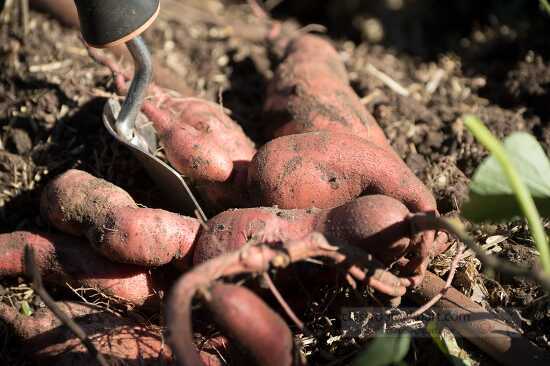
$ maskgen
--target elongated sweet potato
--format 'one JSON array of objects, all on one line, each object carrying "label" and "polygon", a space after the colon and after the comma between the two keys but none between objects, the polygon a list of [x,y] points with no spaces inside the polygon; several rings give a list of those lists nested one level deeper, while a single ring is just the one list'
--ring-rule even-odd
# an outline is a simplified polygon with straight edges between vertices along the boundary
[{"label": "elongated sweet potato", "polygon": [[[76,321],[86,333],[98,351],[114,364],[140,365],[174,364],[170,349],[163,342],[161,329],[157,326],[151,325],[139,324],[132,320],[118,317],[110,313],[101,311],[88,305],[66,302],[58,302],[59,308]],[[65,365],[97,365],[97,361],[86,349],[78,338],[56,318],[54,314],[47,308],[38,309],[32,316],[25,316],[18,313],[16,309],[4,304],[0,304],[0,318],[12,327],[16,335],[22,339],[22,347],[25,353],[35,361],[46,364]]]},{"label": "elongated sweet potato", "polygon": [[25,274],[23,262],[25,246],[28,245],[34,249],[38,268],[45,281],[62,285],[68,283],[75,287],[88,287],[95,288],[108,295],[122,298],[131,303],[139,305],[158,301],[152,280],[146,268],[125,264],[112,263],[97,253],[86,243],[75,237],[19,231],[0,235],[0,276],[20,276]]},{"label": "elongated sweet potato", "polygon": [[251,239],[261,242],[274,242],[299,239],[314,231],[324,234],[328,241],[335,244],[340,243],[357,246],[371,253],[378,259],[387,264],[395,261],[409,251],[419,251],[419,260],[409,267],[420,276],[413,282],[420,281],[430,256],[444,251],[449,243],[438,243],[432,248],[433,241],[425,241],[417,242],[411,239],[411,228],[408,218],[410,214],[407,208],[400,202],[390,197],[381,195],[371,195],[360,197],[341,206],[331,209],[305,209],[285,210],[274,208],[256,208],[229,210],[219,214],[208,222],[209,230],[201,233],[194,249],[194,263],[201,263],[209,259],[240,248]]},{"label": "elongated sweet potato", "polygon": [[[437,318],[442,319],[443,325],[452,328],[461,335],[503,365],[514,366],[520,364],[539,366],[550,364],[550,355],[547,350],[539,348],[527,338],[517,329],[511,326],[495,312],[489,311],[476,303],[453,287],[451,287],[445,291],[442,299],[433,306],[438,314]],[[413,292],[409,293],[408,297],[412,299],[420,305],[424,304],[435,296],[441,293],[445,287],[445,282],[435,274],[428,272],[425,281]]]},{"label": "elongated sweet potato", "polygon": [[250,195],[257,205],[270,206],[277,206],[281,208],[335,207],[366,193],[377,193],[391,196],[402,202],[413,212],[423,212],[436,211],[436,203],[434,197],[424,184],[409,170],[402,160],[366,140],[347,134],[324,132],[313,132],[281,137],[273,140],[262,147],[255,156],[250,166],[248,177]]},{"label": "elongated sweet potato", "polygon": [[309,132],[320,131],[347,133],[361,137],[381,147],[391,149],[383,132],[373,117],[365,108],[357,95],[350,86],[345,67],[334,47],[327,41],[317,35],[305,34],[291,39],[288,44],[282,62],[278,65],[273,78],[268,85],[266,100],[264,104],[264,119],[266,136],[273,137]]},{"label": "elongated sweet potato", "polygon": [[197,220],[158,209],[140,208],[124,190],[106,181],[79,170],[69,170],[49,183],[44,190],[41,199],[41,209],[43,216],[57,228],[69,234],[84,236],[92,243],[93,247],[108,258],[119,262],[149,266],[158,266],[169,262],[173,259],[180,259],[187,254],[193,243],[200,225]]}]

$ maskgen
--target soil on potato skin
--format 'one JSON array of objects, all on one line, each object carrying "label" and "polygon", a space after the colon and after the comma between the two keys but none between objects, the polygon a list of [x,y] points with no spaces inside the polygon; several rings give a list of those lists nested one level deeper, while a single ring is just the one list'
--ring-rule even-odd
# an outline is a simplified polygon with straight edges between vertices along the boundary
[{"label": "soil on potato skin", "polygon": [[[396,151],[435,194],[442,214],[455,211],[467,195],[467,184],[475,168],[486,154],[465,129],[460,117],[465,113],[476,113],[498,137],[520,130],[532,132],[550,153],[550,102],[550,54],[550,18],[539,10],[535,1],[515,0],[503,5],[497,1],[461,1],[443,5],[435,0],[372,1],[328,0],[321,5],[315,0],[283,1],[272,13],[279,19],[323,24],[342,55],[355,89],[383,128]],[[19,8],[12,3],[0,16],[0,233],[23,229],[51,230],[39,216],[39,199],[42,186],[54,176],[70,168],[82,169],[127,189],[137,202],[153,207],[162,206],[158,192],[141,167],[126,150],[114,143],[102,126],[101,113],[104,102],[114,90],[110,73],[89,58],[75,30],[68,29],[44,15],[31,11],[26,35],[21,24]],[[271,77],[269,51],[253,35],[255,20],[247,7],[236,1],[166,1],[159,18],[145,36],[153,54],[172,72],[182,78],[197,95],[223,104],[256,142],[261,145],[261,110],[266,82]],[[550,350],[550,313],[548,300],[537,285],[513,278],[488,278],[474,260],[468,260],[460,267],[455,286],[482,303],[497,308],[515,308],[521,316],[518,324],[534,342]],[[523,221],[474,228],[479,242],[500,235],[506,239],[497,245],[503,258],[524,262],[533,261],[532,245]],[[325,364],[332,359],[318,349],[334,351],[344,364],[353,347],[337,342],[341,349],[318,341],[311,361]],[[421,356],[407,361],[414,365],[435,356],[442,365],[446,362],[430,342],[418,341]],[[373,67],[405,88],[407,95],[401,95],[374,76]],[[4,302],[14,281],[1,281],[0,295]],[[450,261],[444,256],[432,268],[443,275]],[[464,343],[474,359],[488,363],[486,357]],[[309,308],[309,320],[319,317],[320,309]],[[231,27],[251,27],[251,32],[232,32]],[[333,307],[336,315],[341,302],[331,302],[323,311]],[[23,364],[18,358],[2,359],[7,362]]]}]

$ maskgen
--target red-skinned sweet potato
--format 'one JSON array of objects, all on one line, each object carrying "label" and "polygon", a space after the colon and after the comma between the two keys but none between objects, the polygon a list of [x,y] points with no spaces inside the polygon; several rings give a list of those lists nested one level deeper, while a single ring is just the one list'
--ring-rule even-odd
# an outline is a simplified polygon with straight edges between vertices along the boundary
[{"label": "red-skinned sweet potato", "polygon": [[338,206],[366,193],[375,193],[387,195],[401,201],[413,212],[425,212],[436,211],[436,203],[432,194],[425,186],[408,168],[401,159],[365,140],[349,134],[322,132],[312,132],[281,137],[273,140],[261,147],[250,165],[248,177],[250,195],[258,205],[269,206],[277,206],[281,208],[306,208],[311,207],[328,208]]},{"label": "red-skinned sweet potato", "polygon": [[282,62],[278,65],[273,78],[268,85],[266,100],[264,104],[264,120],[266,134],[269,138],[308,132],[323,131],[354,134],[384,148],[391,148],[382,130],[373,117],[365,108],[357,95],[350,86],[345,67],[338,53],[330,43],[321,37],[310,34],[303,34],[289,40]]},{"label": "red-skinned sweet potato", "polygon": [[[256,152],[254,144],[246,135],[240,126],[226,115],[221,106],[203,99],[191,97],[184,97],[172,91],[150,84],[148,97],[141,109],[154,126],[165,152],[167,160],[181,173],[192,180],[205,203],[214,210],[229,207],[240,207],[246,204],[243,193],[246,182],[246,168]],[[90,51],[94,58],[106,66],[113,72],[118,94],[126,94],[128,87],[128,75],[118,64],[111,59],[94,51]]]},{"label": "red-skinned sweet potato", "polygon": [[[194,267],[183,275],[173,286],[167,302],[166,316],[170,336],[169,341],[178,360],[187,365],[197,365],[201,362],[194,348],[190,346],[193,342],[193,326],[192,305],[194,296],[199,295],[208,303],[213,300],[209,290],[219,279],[235,276],[266,273],[271,270],[285,268],[293,264],[314,258],[323,258],[337,265],[342,265],[351,283],[356,280],[369,285],[385,294],[394,297],[402,296],[411,283],[408,279],[396,277],[388,271],[370,256],[358,249],[347,245],[331,245],[321,233],[313,232],[300,239],[283,242],[248,245],[238,250],[214,258]],[[239,342],[243,347],[254,347],[265,357],[263,341],[245,341],[253,333],[263,334],[264,323],[272,323],[264,310],[258,311],[260,324],[251,324],[250,315],[255,315],[257,311],[246,310],[249,306],[238,308],[238,305],[248,302],[252,304],[256,301],[246,301],[243,296],[235,296],[236,300],[231,300],[231,305],[224,309],[223,297],[230,295],[221,294],[218,300],[219,305],[216,311],[229,313],[228,309],[237,307],[236,314],[243,310],[247,314],[243,317],[248,321],[239,322],[240,318],[228,316],[220,324],[227,324],[229,330],[234,329],[244,335]],[[276,349],[288,349],[278,344]],[[252,309],[262,307],[254,304]],[[285,364],[284,359],[280,359],[281,364]],[[246,327],[250,328],[251,332],[247,332]],[[272,339],[268,333],[267,340]],[[236,333],[231,336],[236,339]]]},{"label": "red-skinned sweet potato", "polygon": [[246,170],[256,151],[254,145],[239,126],[226,115],[221,106],[198,98],[179,98],[166,95],[160,95],[156,104],[154,100],[144,103],[143,111],[153,123],[165,152],[167,160],[182,174],[192,179],[201,196],[209,207],[215,209],[240,206],[246,203],[242,193],[246,183]]},{"label": "red-skinned sweet potato", "polygon": [[[302,365],[301,360],[295,360],[294,344],[292,333],[283,319],[263,302],[259,297],[247,288],[230,284],[215,283],[202,292],[204,301],[216,325],[231,341],[231,355],[236,364],[246,364],[268,366]],[[189,345],[184,335],[180,334],[179,330],[191,329],[191,324],[182,324],[192,319],[179,316],[184,309],[174,309],[173,304],[169,304],[169,316],[178,313],[176,317],[171,320],[169,325],[170,333],[169,342],[182,365],[197,365],[205,362],[204,357],[196,352],[196,348]]]},{"label": "red-skinned sweet potato", "polygon": [[234,342],[253,364],[265,366],[293,366],[294,348],[292,333],[282,318],[264,303],[260,298],[247,288],[235,285],[216,283],[211,287],[208,295],[205,299],[208,308],[213,316],[213,320],[228,337]]},{"label": "red-skinned sweet potato", "polygon": [[199,224],[197,220],[159,209],[140,208],[124,190],[106,181],[79,170],[69,170],[49,183],[44,190],[41,199],[41,210],[44,217],[58,229],[70,234],[84,236],[90,241],[95,249],[111,260],[126,263],[148,266],[157,266],[165,264],[174,259],[180,259],[188,253],[199,230]]},{"label": "red-skinned sweet potato", "polygon": [[384,263],[388,264],[397,260],[410,250],[420,251],[420,258],[407,267],[419,274],[414,283],[421,279],[430,254],[436,255],[446,249],[448,243],[437,243],[436,247],[432,248],[432,242],[423,241],[419,243],[411,240],[411,228],[408,218],[410,214],[407,208],[400,202],[390,197],[381,195],[371,195],[357,198],[353,201],[332,209],[319,209],[285,210],[274,208],[254,208],[229,210],[219,214],[207,222],[210,230],[202,232],[198,239],[194,250],[193,259],[196,264],[240,248],[251,239],[261,242],[274,242],[299,239],[314,231],[320,232],[332,243],[343,243],[359,247],[371,253]]},{"label": "red-skinned sweet potato", "polygon": [[158,300],[152,279],[146,268],[125,264],[112,263],[97,253],[86,243],[79,238],[68,236],[34,233],[22,231],[0,235],[0,276],[19,276],[24,275],[25,271],[23,262],[25,245],[27,245],[34,249],[38,269],[45,281],[62,285],[68,283],[75,287],[95,288],[107,295],[124,299],[129,302],[138,305],[155,302]]},{"label": "red-skinned sweet potato", "polygon": [[322,233],[329,242],[343,241],[347,244],[355,245],[376,255],[387,263],[394,261],[404,254],[408,248],[410,231],[406,220],[409,212],[405,206],[395,199],[380,195],[362,196],[342,206],[332,209],[302,209],[286,210],[268,207],[228,210],[217,215],[208,221],[209,229],[200,235],[194,250],[194,263],[200,263],[229,251],[237,250],[250,240],[266,243],[298,239],[314,231]]}]

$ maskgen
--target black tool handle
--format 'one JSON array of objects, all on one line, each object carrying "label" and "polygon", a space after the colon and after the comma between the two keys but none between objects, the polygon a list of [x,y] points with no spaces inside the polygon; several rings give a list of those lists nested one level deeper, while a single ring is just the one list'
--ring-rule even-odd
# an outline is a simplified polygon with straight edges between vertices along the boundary
[{"label": "black tool handle", "polygon": [[139,35],[150,26],[158,14],[160,5],[160,0],[74,0],[77,7],[80,23],[81,31],[85,41],[91,46],[101,48],[114,46],[128,41]]}]

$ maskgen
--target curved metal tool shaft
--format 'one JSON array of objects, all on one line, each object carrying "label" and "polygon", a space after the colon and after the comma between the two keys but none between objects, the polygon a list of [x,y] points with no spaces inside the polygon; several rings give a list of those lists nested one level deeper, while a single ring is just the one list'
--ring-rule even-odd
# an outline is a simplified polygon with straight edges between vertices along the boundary
[{"label": "curved metal tool shaft", "polygon": [[128,142],[131,142],[134,136],[136,120],[144,100],[148,86],[152,79],[152,65],[151,56],[147,47],[141,36],[137,36],[126,43],[135,63],[135,69],[133,78],[128,92],[126,98],[122,104],[122,108],[115,123],[115,127],[119,135]]}]

